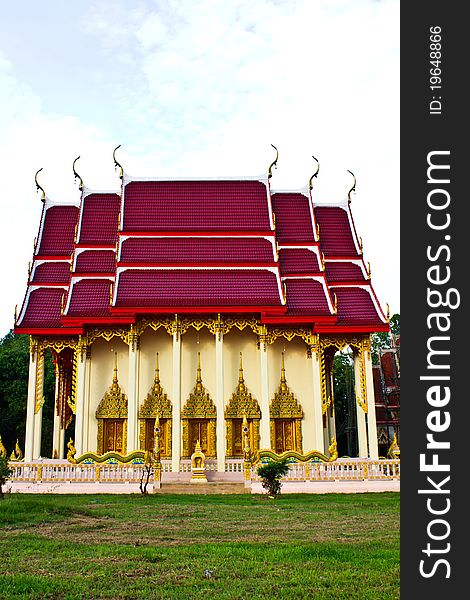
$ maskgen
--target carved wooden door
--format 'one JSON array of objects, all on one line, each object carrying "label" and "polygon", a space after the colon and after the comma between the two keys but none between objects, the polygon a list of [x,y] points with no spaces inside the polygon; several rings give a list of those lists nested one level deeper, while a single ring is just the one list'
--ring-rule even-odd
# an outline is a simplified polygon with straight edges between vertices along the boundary
[{"label": "carved wooden door", "polygon": [[202,452],[207,455],[208,451],[208,419],[189,419],[189,450],[191,454],[195,451],[196,444],[198,440],[200,443]]},{"label": "carved wooden door", "polygon": [[278,455],[289,450],[295,450],[295,435],[294,420],[281,420],[277,419],[275,422],[275,450]]},{"label": "carved wooden door", "polygon": [[122,453],[123,451],[123,444],[124,422],[122,419],[104,419],[104,453],[112,451]]}]

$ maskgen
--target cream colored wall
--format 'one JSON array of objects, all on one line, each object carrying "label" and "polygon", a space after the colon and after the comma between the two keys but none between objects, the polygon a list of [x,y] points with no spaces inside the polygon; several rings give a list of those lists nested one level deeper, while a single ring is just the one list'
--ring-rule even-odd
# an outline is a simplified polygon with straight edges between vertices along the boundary
[{"label": "cream colored wall", "polygon": [[[295,337],[291,342],[280,339],[267,346],[269,386],[269,401],[273,398],[280,381],[281,353],[285,348],[285,362],[287,383],[301,405],[304,412],[302,424],[303,452],[313,450],[313,388],[312,359],[307,359],[305,342]],[[112,382],[114,363],[114,352],[118,351],[118,379],[123,390],[127,395],[128,373],[128,346],[116,337],[109,342],[100,338],[93,343],[90,376],[89,431],[85,451],[96,451],[97,425],[95,413],[99,403]],[[224,371],[224,409],[235,390],[238,381],[239,355],[242,351],[245,384],[261,406],[261,385],[259,352],[256,335],[248,328],[242,331],[233,328],[223,339]],[[181,402],[183,408],[196,383],[197,351],[201,353],[202,382],[215,404],[216,376],[215,336],[205,329],[198,332],[190,328],[182,337]],[[154,378],[156,353],[159,353],[160,374],[161,384],[173,404],[172,391],[172,336],[162,329],[155,332],[149,328],[141,336],[140,346],[138,399],[141,406],[152,385]],[[262,418],[270,418],[262,413]]]},{"label": "cream colored wall", "polygon": [[268,347],[269,398],[271,402],[280,384],[281,370],[281,355],[284,350],[286,377],[289,388],[294,394],[303,409],[304,415],[302,422],[302,449],[304,453],[318,448],[313,448],[313,425],[314,421],[313,404],[313,390],[312,359],[307,358],[306,346],[304,341],[296,337],[289,342],[281,337]]},{"label": "cream colored wall", "polygon": [[90,392],[89,409],[89,419],[88,438],[84,443],[84,451],[97,452],[97,421],[95,417],[96,410],[107,389],[111,386],[114,372],[115,351],[118,353],[118,380],[122,390],[127,394],[128,372],[128,346],[118,338],[114,338],[108,342],[100,338],[93,343],[91,350]]}]

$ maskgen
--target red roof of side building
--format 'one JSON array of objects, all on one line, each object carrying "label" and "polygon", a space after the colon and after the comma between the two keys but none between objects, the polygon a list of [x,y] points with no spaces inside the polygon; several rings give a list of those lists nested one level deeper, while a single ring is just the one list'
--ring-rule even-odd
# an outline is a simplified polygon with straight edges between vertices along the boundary
[{"label": "red roof of side building", "polygon": [[112,193],[91,193],[84,196],[82,201],[78,243],[81,245],[115,245],[118,235],[117,229],[120,206],[120,195]]},{"label": "red roof of side building", "polygon": [[198,263],[274,263],[273,243],[262,237],[141,237],[124,238],[121,243],[120,258],[120,263],[169,263],[173,264]]},{"label": "red roof of side building", "polygon": [[240,307],[278,307],[282,306],[279,291],[278,280],[275,274],[266,269],[241,270],[235,269],[231,270],[219,269],[154,270],[128,269],[121,272],[118,277],[115,307],[143,308],[154,307],[198,307],[202,308]]},{"label": "red roof of side building", "polygon": [[270,231],[271,227],[266,184],[259,181],[251,180],[215,180],[211,181],[131,181],[124,186],[123,231]]},{"label": "red roof of side building", "polygon": [[272,200],[273,210],[276,216],[276,237],[279,244],[288,243],[305,244],[314,242],[314,236],[310,206],[310,200],[304,195],[300,193],[289,193],[283,192],[272,194]]},{"label": "red roof of side building", "polygon": [[358,256],[358,252],[355,244],[347,209],[340,206],[326,206],[316,205],[314,209],[316,221],[320,228],[320,247],[325,257],[336,256]]}]

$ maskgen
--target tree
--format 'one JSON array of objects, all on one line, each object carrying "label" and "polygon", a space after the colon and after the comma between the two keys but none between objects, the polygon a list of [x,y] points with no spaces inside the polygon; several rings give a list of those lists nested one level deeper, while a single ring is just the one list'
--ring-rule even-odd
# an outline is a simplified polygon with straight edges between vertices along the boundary
[{"label": "tree", "polygon": [[281,484],[280,479],[288,473],[289,467],[287,459],[284,459],[279,461],[272,460],[258,467],[257,472],[262,481],[262,487],[267,490],[269,496],[275,498],[281,491]]},{"label": "tree", "polygon": [[375,365],[379,364],[379,352],[381,349],[392,348],[393,344],[391,335],[395,337],[400,335],[400,314],[394,314],[390,319],[390,332],[382,332],[374,333],[372,337],[372,361]]},{"label": "tree", "polygon": [[6,456],[0,455],[0,499],[3,499],[4,495],[3,490],[3,486],[9,478],[12,473],[12,471],[9,466],[8,457]]},{"label": "tree", "polygon": [[[15,334],[11,330],[0,342],[0,433],[8,450],[13,449],[18,438],[20,448],[24,448],[27,397],[28,388],[29,350],[29,336]],[[50,353],[46,353],[45,362],[44,394],[45,402],[43,407],[42,438],[41,454],[46,457],[50,452],[52,444],[52,437],[54,402],[54,370]]]}]

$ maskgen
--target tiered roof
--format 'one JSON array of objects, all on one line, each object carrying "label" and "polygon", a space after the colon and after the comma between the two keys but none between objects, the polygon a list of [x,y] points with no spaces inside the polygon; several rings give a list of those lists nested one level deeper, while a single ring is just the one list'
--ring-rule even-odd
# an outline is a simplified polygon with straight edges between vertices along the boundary
[{"label": "tiered roof", "polygon": [[212,180],[166,180],[133,178],[123,175],[121,193],[83,190],[80,205],[55,203],[46,198],[25,299],[14,330],[20,333],[59,335],[84,332],[87,325],[132,324],[141,316],[178,313],[249,314],[257,316],[262,322],[284,326],[308,325],[316,332],[368,332],[388,330],[388,324],[375,296],[362,255],[361,244],[356,233],[348,201],[334,205],[314,204],[309,191],[271,193],[269,176]]}]

